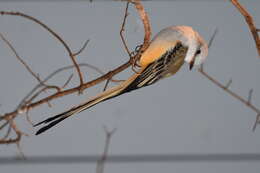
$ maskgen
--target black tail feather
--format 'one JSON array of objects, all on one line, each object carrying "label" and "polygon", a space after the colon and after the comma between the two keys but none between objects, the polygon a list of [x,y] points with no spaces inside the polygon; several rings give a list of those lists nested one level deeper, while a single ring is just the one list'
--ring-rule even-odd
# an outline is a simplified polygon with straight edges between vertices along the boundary
[{"label": "black tail feather", "polygon": [[[38,135],[44,132],[57,124],[67,118],[67,116],[63,117],[61,117],[58,119],[43,127],[38,130],[35,135]],[[44,123],[46,122],[41,122]],[[52,116],[51,118],[53,118]]]},{"label": "black tail feather", "polygon": [[73,110],[74,109],[71,109],[67,111],[54,116],[46,119],[34,125],[34,127],[38,126],[42,124],[46,124],[58,118],[59,118]]},{"label": "black tail feather", "polygon": [[56,115],[52,117],[46,119],[34,125],[34,127],[38,126],[42,124],[45,124],[54,120],[58,118],[64,114],[59,114],[57,115]]}]

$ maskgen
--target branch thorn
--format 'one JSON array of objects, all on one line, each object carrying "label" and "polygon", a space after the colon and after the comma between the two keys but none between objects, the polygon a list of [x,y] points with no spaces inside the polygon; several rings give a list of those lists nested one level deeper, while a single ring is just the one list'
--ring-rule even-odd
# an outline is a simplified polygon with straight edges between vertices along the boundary
[{"label": "branch thorn", "polygon": [[253,91],[253,89],[250,89],[249,92],[248,97],[248,101],[247,99],[248,104],[251,104],[252,97]]},{"label": "branch thorn", "polygon": [[260,112],[256,117],[256,119],[252,129],[253,133],[255,130],[258,123],[259,125],[260,121]]},{"label": "branch thorn", "polygon": [[227,83],[225,87],[225,89],[228,89],[232,83],[232,77]]}]

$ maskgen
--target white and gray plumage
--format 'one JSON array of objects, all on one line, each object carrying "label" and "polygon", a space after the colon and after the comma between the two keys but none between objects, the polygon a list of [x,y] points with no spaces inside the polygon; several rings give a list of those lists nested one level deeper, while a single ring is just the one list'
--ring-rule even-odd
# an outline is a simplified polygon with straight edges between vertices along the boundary
[{"label": "white and gray plumage", "polygon": [[202,64],[205,60],[207,56],[208,52],[208,48],[207,44],[201,36],[189,26],[171,26],[173,27],[168,27],[159,32],[153,39],[147,49],[142,55],[139,61],[141,67],[139,73],[133,74],[130,78],[116,86],[111,88],[90,99],[86,102],[70,109],[70,110],[49,118],[43,121],[36,124],[35,126],[46,124],[46,125],[37,131],[36,135],[40,134],[49,129],[70,116],[85,110],[99,103],[112,98],[139,88],[150,85],[166,77],[174,75],[186,61],[189,65],[191,70],[194,65],[198,65]]}]

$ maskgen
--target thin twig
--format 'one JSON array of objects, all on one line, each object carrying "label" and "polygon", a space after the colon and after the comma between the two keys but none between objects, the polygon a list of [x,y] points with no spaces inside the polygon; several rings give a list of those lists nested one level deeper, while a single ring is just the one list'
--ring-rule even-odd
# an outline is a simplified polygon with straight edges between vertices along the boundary
[{"label": "thin twig", "polygon": [[[44,84],[36,73],[33,72],[33,71],[25,61],[20,57],[18,53],[15,49],[13,45],[3,36],[4,35],[0,33],[0,36],[1,38],[11,50],[15,55],[15,57],[19,60],[17,61],[21,62],[28,72],[42,85],[46,86],[48,86]],[[50,87],[53,88],[59,89],[59,87],[55,86]]]},{"label": "thin twig", "polygon": [[253,133],[255,131],[256,127],[260,122],[260,115],[259,113],[256,117],[256,119],[252,129]]},{"label": "thin twig", "polygon": [[248,100],[247,100],[249,104],[250,104],[252,100],[253,90],[254,89],[250,89],[248,95]]},{"label": "thin twig", "polygon": [[6,120],[0,127],[0,131],[9,124],[8,120],[7,122]]},{"label": "thin twig", "polygon": [[151,38],[151,27],[150,23],[149,18],[140,0],[132,0],[130,1],[134,4],[137,11],[143,23],[144,27],[145,34],[144,37],[143,43],[140,49],[139,50],[139,54],[138,52],[139,56],[140,56],[142,52],[143,52],[148,48]]},{"label": "thin twig", "polygon": [[8,128],[8,132],[4,138],[0,139],[0,144],[12,144],[14,143],[19,144],[19,143],[21,139],[22,135],[27,136],[29,135],[22,132],[17,128],[16,124],[12,118],[11,120],[9,120],[10,127],[13,129],[17,136],[15,137],[17,138],[15,138],[6,139],[9,135],[11,131],[10,129],[10,132]]},{"label": "thin twig", "polygon": [[72,73],[62,87],[63,88],[65,88],[69,83],[73,77],[73,75]]},{"label": "thin twig", "polygon": [[[131,52],[130,52],[126,43],[126,41],[123,35],[123,33],[125,30],[126,19],[128,15],[129,0],[126,4],[125,12],[124,15],[123,22],[121,26],[120,32],[120,36],[123,43],[124,47],[127,52],[129,56],[132,61],[131,63],[132,63],[131,69],[136,73],[139,73],[137,72],[139,71],[134,68],[139,65],[137,65],[138,58],[133,58],[132,53],[133,55],[133,52]],[[104,88],[105,91],[106,89],[106,88],[109,82],[109,81],[108,79]],[[134,57],[138,57],[136,56],[135,56],[138,52],[136,51],[134,51]]]},{"label": "thin twig", "polygon": [[[245,99],[236,93],[231,90],[227,87],[219,82],[218,80],[214,78],[204,71],[204,69],[199,68],[199,70],[198,71],[205,77],[213,83],[222,89],[227,93],[244,104],[244,105],[248,107],[252,110],[258,115],[256,116],[259,116],[260,112],[260,110],[254,105],[246,99]],[[258,117],[257,119],[253,128],[254,131],[256,125],[258,122]]]},{"label": "thin twig", "polygon": [[125,30],[126,19],[128,15],[128,12],[129,2],[126,2],[126,6],[123,20],[120,31],[120,36],[123,43],[124,47],[128,54],[131,59],[132,57],[131,52],[129,50],[124,37],[123,34],[123,33]]},{"label": "thin twig", "polygon": [[255,44],[258,52],[259,58],[260,56],[260,39],[258,34],[259,30],[256,27],[254,23],[254,21],[252,17],[247,11],[238,1],[239,0],[230,0],[231,2],[239,11],[244,17],[249,27],[253,37],[255,41]]},{"label": "thin twig", "polygon": [[227,83],[225,86],[226,89],[228,89],[231,85],[233,81],[232,82],[232,77]]},{"label": "thin twig", "polygon": [[26,119],[29,124],[33,127],[34,124],[33,123],[29,115],[29,110],[27,110],[26,113]]},{"label": "thin twig", "polygon": [[144,26],[145,34],[144,38],[143,43],[135,56],[131,58],[132,69],[135,73],[139,73],[138,70],[135,70],[135,67],[139,67],[139,65],[138,63],[140,58],[142,54],[148,47],[150,43],[151,35],[151,28],[148,16],[140,0],[130,0],[128,1],[134,4],[137,11],[142,21]]},{"label": "thin twig", "polygon": [[218,33],[218,29],[217,27],[214,31],[214,32],[209,41],[208,45],[209,49],[212,45],[213,41],[214,41],[216,36]]},{"label": "thin twig", "polygon": [[84,51],[90,40],[88,39],[84,44],[81,49],[77,52],[72,55],[75,56],[76,56],[80,54]]},{"label": "thin twig", "polygon": [[19,156],[18,154],[19,159],[21,159],[25,160],[26,159],[25,155],[22,150],[20,143],[20,141],[16,142],[16,145],[18,149],[19,153],[18,152]]},{"label": "thin twig", "polygon": [[20,133],[16,133],[17,137],[16,135],[16,138],[12,138],[5,140],[7,139],[0,139],[0,144],[11,144],[19,142],[21,139],[22,134]]},{"label": "thin twig", "polygon": [[214,78],[212,77],[203,70],[199,69],[198,71],[204,76],[216,85],[221,88],[229,94],[241,102],[245,105],[247,106],[255,112],[258,113],[260,113],[260,110],[255,107],[255,106],[250,103],[249,105],[248,102],[248,101],[240,96],[234,92],[232,91],[224,85],[222,84]]},{"label": "thin twig", "polygon": [[[33,17],[23,13],[19,12],[4,11],[0,11],[0,15],[7,15],[18,16],[23,17],[32,21],[40,25],[50,33],[58,40],[59,40],[62,45],[64,46],[70,57],[77,71],[80,81],[80,85],[82,85],[84,83],[83,78],[83,76],[77,63],[75,59],[75,57],[70,48],[64,40],[55,32],[51,29],[45,24],[39,20]],[[79,86],[79,90],[80,92],[80,88]]]},{"label": "thin twig", "polygon": [[[57,86],[51,85],[47,85],[40,79],[39,75],[35,74],[29,66],[19,55],[13,46],[3,35],[3,34],[0,33],[0,36],[1,38],[12,51],[15,55],[15,57],[19,60],[17,61],[21,62],[26,69],[39,83],[39,85],[45,86],[45,90],[44,91],[47,89],[55,89],[58,93],[60,90],[61,89]],[[23,104],[22,102],[21,104]],[[19,109],[18,107],[17,109]]]},{"label": "thin twig", "polygon": [[2,139],[3,140],[5,140],[10,134],[12,130],[12,125],[11,127],[10,121],[13,121],[11,120],[7,121],[8,123],[8,128],[6,133]]},{"label": "thin twig", "polygon": [[96,173],[102,173],[104,172],[104,168],[106,160],[107,160],[109,147],[112,135],[116,132],[116,129],[115,128],[111,131],[108,130],[107,127],[104,126],[104,130],[106,134],[106,139],[105,144],[104,151],[100,159],[101,160],[98,160],[96,168]]},{"label": "thin twig", "polygon": [[[46,87],[43,88],[39,90],[39,91],[34,93],[34,95],[30,96],[32,97],[27,99],[29,100],[26,100],[23,104],[23,106],[29,104],[34,100],[43,92],[46,90]],[[29,110],[28,108],[27,112]]]}]

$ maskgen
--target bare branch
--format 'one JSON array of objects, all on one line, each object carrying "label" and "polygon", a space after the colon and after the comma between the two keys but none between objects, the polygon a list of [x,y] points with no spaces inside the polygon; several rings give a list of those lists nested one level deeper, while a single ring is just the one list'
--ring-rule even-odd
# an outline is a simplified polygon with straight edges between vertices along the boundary
[{"label": "bare branch", "polygon": [[33,127],[34,124],[33,123],[29,115],[29,110],[27,110],[26,113],[26,119],[29,124]]},{"label": "bare branch", "polygon": [[143,23],[144,27],[145,34],[142,47],[140,48],[139,53],[140,54],[146,50],[149,45],[151,38],[151,27],[148,15],[147,14],[145,11],[145,10],[140,0],[132,0],[130,1],[134,4],[137,11]]},{"label": "bare branch", "polygon": [[247,99],[249,105],[250,104],[251,104],[252,99],[253,89],[250,89],[248,95],[248,101]]},{"label": "bare branch", "polygon": [[[44,91],[47,89],[45,88],[43,88],[38,91],[37,90],[43,85],[39,84],[38,84],[25,96],[17,107],[17,109],[25,105],[25,104],[29,104]],[[43,82],[46,82],[58,74],[64,71],[69,70],[72,68],[74,68],[74,66],[70,65],[71,66],[66,66],[58,69],[53,72],[44,79]],[[91,69],[99,73],[100,74],[105,74],[101,70],[94,66],[86,63],[82,63],[78,65],[81,67],[86,67]],[[124,80],[116,80],[112,79],[111,82],[121,82]],[[65,83],[64,85],[67,83],[65,81]],[[64,86],[62,87],[65,88]],[[68,80],[67,82],[69,82]]]},{"label": "bare branch", "polygon": [[[57,86],[51,85],[47,85],[43,82],[41,80],[39,76],[40,75],[35,74],[27,64],[19,55],[15,49],[9,41],[0,33],[0,35],[1,39],[5,42],[15,55],[15,56],[18,60],[19,61],[20,61],[27,70],[40,84],[41,85],[45,86],[45,90],[44,91],[47,89],[55,89],[58,93],[60,90],[61,89]],[[20,105],[24,104],[24,103],[23,101]]]},{"label": "bare branch", "polygon": [[73,77],[73,74],[71,74],[68,79],[65,83],[62,88],[65,88],[69,83]]},{"label": "bare branch", "polygon": [[88,39],[84,44],[81,49],[77,52],[72,55],[75,56],[76,56],[80,54],[84,51],[90,40]]},{"label": "bare branch", "polygon": [[116,128],[115,128],[111,131],[108,130],[106,126],[104,126],[104,130],[106,134],[106,139],[105,144],[104,151],[100,159],[101,160],[98,160],[96,169],[96,173],[103,173],[104,171],[105,162],[106,162],[108,155],[108,151],[112,135],[116,132]]},{"label": "bare branch", "polygon": [[259,113],[256,117],[256,119],[252,129],[253,133],[255,131],[256,127],[260,122],[260,115]]},{"label": "bare branch", "polygon": [[130,2],[134,4],[137,11],[143,23],[144,27],[145,34],[144,37],[143,43],[135,56],[132,58],[131,62],[133,66],[132,65],[132,69],[133,71],[138,73],[135,69],[135,68],[133,67],[138,66],[138,62],[140,58],[142,53],[147,49],[150,43],[151,37],[151,28],[148,15],[147,14],[140,0],[129,0]]},{"label": "bare branch", "polygon": [[128,12],[129,2],[126,2],[126,6],[124,15],[123,22],[121,26],[120,32],[120,36],[123,43],[124,47],[128,54],[131,59],[132,57],[131,52],[129,50],[124,37],[123,34],[124,30],[125,32],[125,27],[126,19],[128,15]]},{"label": "bare branch", "polygon": [[[70,69],[74,67],[75,66],[65,66],[67,67],[63,67],[56,70],[46,77],[43,81],[44,83],[51,79],[52,78],[59,73]],[[43,85],[39,84],[35,86],[22,100],[19,104],[17,108],[17,109],[21,107],[26,101],[27,99],[33,95],[37,89],[38,89]],[[79,64],[80,68],[81,66],[84,67],[88,67],[96,71],[101,74],[105,74],[104,73],[94,66],[93,66],[89,64]],[[35,94],[35,95],[39,95],[37,94]]]},{"label": "bare branch", "polygon": [[[132,67],[131,65],[132,70],[136,73],[138,73],[138,70],[134,69],[139,66],[137,62],[138,62],[138,60],[137,56],[135,56],[136,55],[139,53],[135,50],[134,52],[130,52],[126,43],[125,39],[123,35],[123,33],[125,30],[126,19],[128,15],[129,0],[128,2],[127,0],[125,11],[123,22],[120,30],[120,36],[123,43],[124,47],[127,52],[129,56],[132,61],[131,64],[132,62]],[[107,85],[109,81],[108,79],[107,82],[105,86],[104,90],[106,90]],[[132,54],[134,54],[134,56],[133,58]]]},{"label": "bare branch", "polygon": [[227,83],[225,87],[227,90],[229,88],[232,83],[232,77]]},{"label": "bare branch", "polygon": [[35,74],[27,64],[19,55],[15,49],[12,45],[3,35],[3,34],[0,33],[0,36],[1,38],[12,51],[15,55],[15,56],[18,60],[19,61],[20,61],[29,73],[41,84],[44,85],[40,78],[39,78],[37,74]]},{"label": "bare branch", "polygon": [[[29,104],[34,100],[43,92],[46,90],[46,87],[43,88],[37,92],[35,93],[33,93],[35,94],[30,97],[32,98],[30,98],[23,103],[23,106]],[[29,109],[25,110],[28,111],[29,111]]]},{"label": "bare branch", "polygon": [[[0,11],[0,15],[4,15],[19,16],[30,20],[40,25],[49,32],[58,40],[59,40],[62,45],[64,46],[70,57],[78,73],[80,81],[80,85],[82,85],[84,81],[83,82],[83,77],[79,67],[71,50],[65,41],[55,32],[51,29],[45,24],[43,23],[39,20],[33,17],[23,13],[17,12]],[[79,90],[80,92],[80,87]]]},{"label": "bare branch", "polygon": [[[8,123],[9,123],[8,131],[7,132],[5,136],[1,139],[0,140],[0,144],[10,144],[14,143],[19,144],[19,143],[21,139],[22,135],[27,136],[29,135],[24,133],[18,129],[15,122],[14,123],[14,119],[10,119]],[[12,129],[16,134],[17,135],[16,138],[12,139],[14,138],[6,139],[10,134],[11,132]]]},{"label": "bare branch", "polygon": [[229,89],[224,85],[222,84],[214,78],[209,75],[203,70],[199,69],[198,71],[204,76],[216,85],[221,88],[233,97],[240,101],[241,102],[245,105],[249,107],[251,109],[258,114],[259,112],[260,114],[260,110],[255,107],[255,106],[250,103],[249,105],[248,102],[248,101],[237,94]]},{"label": "bare branch", "polygon": [[209,41],[208,45],[209,49],[212,45],[213,41],[215,38],[218,32],[218,28],[217,27],[214,31],[214,32]]},{"label": "bare branch", "polygon": [[8,120],[7,122],[6,120],[0,127],[0,131],[9,124]]},{"label": "bare branch", "polygon": [[[1,139],[0,140],[0,144],[11,144],[19,142],[21,140],[22,134],[16,127],[13,122],[13,127],[12,127],[16,133],[17,137],[16,135],[16,138],[11,138],[6,140],[5,138]],[[10,131],[8,134],[9,136]]]},{"label": "bare branch", "polygon": [[19,155],[19,159],[24,159],[25,161],[26,158],[22,150],[20,143],[20,141],[16,143],[17,149],[18,147]]},{"label": "bare branch", "polygon": [[254,21],[252,17],[247,11],[238,1],[239,0],[230,0],[231,2],[239,11],[244,17],[249,27],[253,37],[255,41],[255,44],[258,52],[259,58],[260,56],[260,40],[259,36],[257,32],[259,32],[259,31],[256,27],[254,23]]},{"label": "bare branch", "polygon": [[9,122],[13,120],[6,121],[8,122],[8,128],[6,133],[2,139],[3,140],[5,140],[10,134],[12,130],[12,127]]},{"label": "bare branch", "polygon": [[[199,70],[198,70],[200,73],[214,84],[222,89],[227,93],[244,104],[245,105],[252,110],[257,114],[257,118],[255,123],[253,127],[253,131],[255,130],[256,126],[258,123],[260,114],[260,110],[250,102],[242,97],[240,96],[236,93],[232,91],[226,86],[222,84],[216,79],[211,76],[205,72],[203,68],[199,68]],[[251,101],[251,98],[250,99]]]}]

